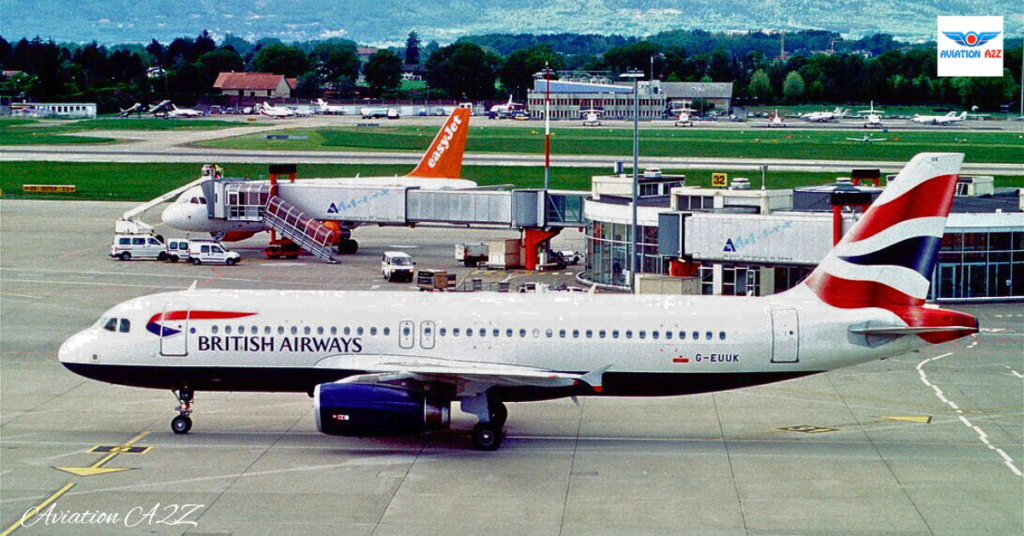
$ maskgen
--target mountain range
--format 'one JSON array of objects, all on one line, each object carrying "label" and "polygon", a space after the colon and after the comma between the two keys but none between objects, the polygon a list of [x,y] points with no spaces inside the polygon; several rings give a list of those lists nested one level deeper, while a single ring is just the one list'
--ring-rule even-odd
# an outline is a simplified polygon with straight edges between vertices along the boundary
[{"label": "mountain range", "polygon": [[1020,34],[1024,28],[1024,4],[1019,0],[763,0],[453,0],[341,0],[329,3],[322,0],[198,0],[182,3],[172,0],[0,0],[0,35],[9,40],[38,36],[59,41],[83,42],[95,40],[105,44],[143,42],[156,38],[164,42],[180,36],[194,36],[206,29],[216,37],[229,33],[252,40],[272,36],[287,41],[342,37],[373,45],[401,44],[410,30],[416,30],[423,41],[451,42],[462,36],[490,33],[541,33],[564,32],[642,36],[668,30],[700,28],[715,31],[824,29],[855,37],[884,32],[910,41],[935,39],[937,15],[1002,15],[1008,35]]}]

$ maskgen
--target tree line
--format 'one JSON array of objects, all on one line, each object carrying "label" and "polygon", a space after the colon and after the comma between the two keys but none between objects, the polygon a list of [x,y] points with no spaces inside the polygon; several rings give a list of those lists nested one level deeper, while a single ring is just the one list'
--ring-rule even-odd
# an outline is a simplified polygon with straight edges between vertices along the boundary
[{"label": "tree line", "polygon": [[[539,36],[500,34],[464,37],[446,47],[434,42],[423,45],[415,31],[410,33],[404,47],[383,48],[361,58],[357,43],[343,38],[289,43],[270,38],[251,42],[229,34],[218,43],[205,31],[194,38],[182,37],[165,44],[154,39],[148,44],[103,45],[58,43],[36,37],[11,43],[0,36],[0,68],[9,75],[0,77],[0,96],[46,101],[97,101],[102,112],[166,98],[189,105],[198,100],[216,101],[213,83],[221,71],[273,72],[297,79],[296,98],[315,98],[324,94],[343,99],[353,98],[490,100],[511,96],[522,101],[542,69],[604,71],[612,79],[632,68],[664,81],[700,81],[733,82],[736,102],[749,104],[878,102],[884,104],[922,104],[973,106],[992,111],[1012,101],[1020,86],[1022,47],[1006,48],[1004,77],[985,78],[938,78],[934,42],[910,45],[880,34],[856,41],[844,41],[837,33],[818,31],[786,33],[786,59],[779,59],[781,35],[771,33],[713,34],[696,29],[659,33],[646,39],[605,36],[565,34]],[[425,84],[402,85],[403,70],[424,76]]]}]

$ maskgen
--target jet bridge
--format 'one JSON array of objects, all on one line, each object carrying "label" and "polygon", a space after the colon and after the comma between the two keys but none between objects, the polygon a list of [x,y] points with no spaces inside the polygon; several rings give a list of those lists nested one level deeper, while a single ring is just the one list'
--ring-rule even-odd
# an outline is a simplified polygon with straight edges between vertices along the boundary
[{"label": "jet bridge", "polygon": [[[521,229],[527,237],[527,259],[531,248],[541,245],[565,227],[581,227],[587,224],[583,212],[584,200],[591,195],[586,191],[561,191],[537,189],[502,190],[476,189],[429,189],[400,185],[375,186],[364,183],[349,184],[329,179],[309,179],[297,182],[270,183],[246,181],[235,179],[221,179],[203,183],[204,195],[209,202],[207,208],[209,218],[231,221],[262,221],[306,249],[302,242],[291,237],[295,230],[287,232],[278,228],[268,215],[268,207],[277,199],[288,204],[288,210],[300,212],[310,221],[323,222],[330,221],[353,225],[370,224],[398,226],[435,225],[473,226]],[[324,232],[304,222],[301,235],[316,242],[324,238]],[[538,242],[530,239],[531,232],[543,231],[548,237]]]}]

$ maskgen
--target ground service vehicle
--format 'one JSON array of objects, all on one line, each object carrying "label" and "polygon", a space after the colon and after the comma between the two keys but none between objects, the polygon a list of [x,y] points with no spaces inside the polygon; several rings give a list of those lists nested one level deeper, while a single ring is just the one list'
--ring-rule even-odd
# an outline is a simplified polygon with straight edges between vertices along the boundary
[{"label": "ground service vehicle", "polygon": [[177,262],[180,260],[189,261],[189,239],[171,239],[167,241],[167,259],[171,262]]},{"label": "ground service vehicle", "polygon": [[163,260],[167,258],[167,250],[166,246],[162,241],[155,237],[147,235],[133,235],[115,234],[111,248],[110,257],[119,259],[123,261],[127,261],[134,258],[139,259],[145,258]]},{"label": "ground service vehicle", "polygon": [[479,262],[487,260],[489,251],[488,244],[482,243],[461,243],[455,245],[455,259],[462,262],[467,267],[477,266]]},{"label": "ground service vehicle", "polygon": [[240,259],[240,254],[230,251],[219,242],[212,240],[192,240],[189,244],[189,258],[193,265],[199,265],[205,263],[223,263],[227,265],[232,266],[238,263]]},{"label": "ground service vehicle", "polygon": [[415,263],[409,255],[403,252],[391,251],[383,253],[381,264],[381,269],[383,277],[390,282],[405,280],[411,282],[413,279],[413,274]]}]

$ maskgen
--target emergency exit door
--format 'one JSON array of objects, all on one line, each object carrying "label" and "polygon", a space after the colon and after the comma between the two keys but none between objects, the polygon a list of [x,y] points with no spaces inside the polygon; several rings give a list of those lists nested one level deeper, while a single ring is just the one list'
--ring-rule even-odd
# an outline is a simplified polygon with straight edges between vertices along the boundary
[{"label": "emergency exit door", "polygon": [[772,363],[797,363],[799,358],[799,322],[797,310],[788,308],[786,309],[772,309],[771,314],[772,332],[773,336],[772,349]]},{"label": "emergency exit door", "polygon": [[164,311],[160,316],[158,320],[154,322],[157,332],[160,336],[161,356],[186,356],[188,352],[188,339],[190,308],[188,304],[172,304],[165,305]]},{"label": "emergency exit door", "polygon": [[411,349],[414,344],[414,323],[411,321],[401,321],[399,327],[399,337],[400,347],[404,349]]},{"label": "emergency exit door", "polygon": [[432,321],[424,321],[420,323],[420,346],[425,349],[433,349],[435,344],[435,323]]}]

